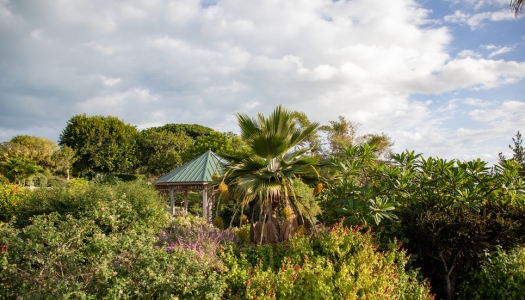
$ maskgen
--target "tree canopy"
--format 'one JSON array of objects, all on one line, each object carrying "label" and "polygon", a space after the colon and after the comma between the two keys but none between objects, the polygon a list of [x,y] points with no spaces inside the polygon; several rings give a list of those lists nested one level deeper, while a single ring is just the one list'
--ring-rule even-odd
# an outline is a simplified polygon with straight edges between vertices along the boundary
[{"label": "tree canopy", "polygon": [[116,117],[92,116],[87,116],[84,114],[74,116],[68,121],[66,126],[60,136],[59,144],[63,146],[68,146],[74,150],[78,159],[73,165],[73,171],[78,175],[84,175],[91,176],[97,173],[112,173],[127,172],[133,169],[137,164],[136,151],[137,145],[136,140],[138,133],[136,127],[125,123]]}]

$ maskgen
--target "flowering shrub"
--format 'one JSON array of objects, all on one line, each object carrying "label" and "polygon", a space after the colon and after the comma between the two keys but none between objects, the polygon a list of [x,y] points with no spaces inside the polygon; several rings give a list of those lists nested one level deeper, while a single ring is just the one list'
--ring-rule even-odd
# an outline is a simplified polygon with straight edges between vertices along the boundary
[{"label": "flowering shrub", "polygon": [[17,185],[12,184],[8,183],[0,183],[0,222],[6,222],[10,221],[15,214],[17,207],[20,206],[22,200],[26,193],[27,193],[25,189],[21,188]]},{"label": "flowering shrub", "polygon": [[216,254],[221,248],[221,246],[231,242],[236,243],[238,239],[232,230],[222,230],[206,223],[204,219],[193,217],[188,215],[175,218],[172,226],[161,235],[160,240],[167,243],[166,250],[169,252],[176,248],[188,249],[194,252],[199,258],[200,262],[221,269],[221,264]]},{"label": "flowering shrub", "polygon": [[432,299],[428,285],[418,281],[418,272],[411,270],[406,270],[408,259],[404,250],[400,250],[400,245],[391,245],[389,251],[378,252],[371,233],[360,233],[358,226],[349,229],[337,223],[334,227],[320,231],[309,236],[296,236],[286,243],[237,249],[230,247],[220,255],[229,269],[224,275],[228,284],[227,298],[268,299],[288,299],[292,298],[305,299]]},{"label": "flowering shrub", "polygon": [[226,287],[217,270],[204,266],[194,252],[176,246],[169,252],[163,248],[155,246],[157,240],[154,236],[143,231],[131,230],[124,233],[118,232],[106,234],[94,221],[87,218],[77,219],[70,215],[63,217],[56,213],[36,216],[28,226],[23,229],[17,229],[8,224],[0,225],[0,299],[12,299],[18,296],[31,299],[63,299],[67,298],[86,299],[219,299]]}]

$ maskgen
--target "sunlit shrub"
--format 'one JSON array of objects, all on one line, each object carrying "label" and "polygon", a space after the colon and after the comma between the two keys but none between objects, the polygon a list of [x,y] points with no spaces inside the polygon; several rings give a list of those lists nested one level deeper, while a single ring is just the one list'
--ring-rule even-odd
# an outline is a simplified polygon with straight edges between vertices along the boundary
[{"label": "sunlit shrub", "polygon": [[138,228],[156,231],[167,225],[168,219],[167,211],[164,203],[158,201],[155,190],[151,187],[139,182],[121,183],[115,185],[93,184],[78,179],[69,183],[69,187],[57,187],[46,189],[38,189],[30,194],[17,214],[17,222],[20,228],[27,225],[30,217],[55,212],[63,215],[70,214],[76,218],[85,217],[92,220],[107,233],[111,232],[124,231],[131,228]]},{"label": "sunlit shrub", "polygon": [[227,248],[221,256],[228,268],[225,275],[228,286],[227,298],[271,299],[433,299],[426,282],[420,282],[416,271],[406,270],[408,261],[405,251],[396,244],[391,245],[389,251],[379,253],[370,232],[360,233],[358,227],[346,228],[337,223],[334,227],[320,230],[309,236],[295,236],[288,242],[279,244],[244,247],[238,250],[232,247]]},{"label": "sunlit shrub", "polygon": [[12,184],[8,183],[0,183],[0,222],[8,222],[14,216],[18,206],[20,206],[22,201],[24,197],[27,192],[24,188],[21,188],[17,185]]}]

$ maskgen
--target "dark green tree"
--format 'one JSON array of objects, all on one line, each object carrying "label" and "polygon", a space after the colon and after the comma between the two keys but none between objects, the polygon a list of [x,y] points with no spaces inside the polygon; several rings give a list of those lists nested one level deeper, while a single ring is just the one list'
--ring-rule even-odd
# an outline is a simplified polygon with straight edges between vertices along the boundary
[{"label": "dark green tree", "polygon": [[63,146],[67,146],[75,150],[78,160],[73,163],[73,170],[75,174],[80,175],[92,176],[96,173],[116,173],[129,172],[133,170],[137,163],[136,150],[136,139],[138,133],[136,127],[125,123],[117,118],[110,116],[106,117],[102,116],[87,116],[83,114],[74,116],[68,121],[66,127],[60,135],[59,145]]},{"label": "dark green tree", "polygon": [[224,134],[224,133],[213,131],[208,134],[197,137],[192,145],[188,146],[182,154],[183,161],[187,162],[196,157],[211,149],[215,153],[220,156],[237,156],[244,153],[247,153],[249,150],[240,138],[231,133]]},{"label": "dark green tree", "polygon": [[141,131],[139,136],[138,145],[138,157],[140,161],[140,165],[143,169],[143,172],[149,175],[158,176],[162,175],[182,165],[183,161],[180,154],[189,146],[193,143],[193,139],[180,131],[172,132],[164,130],[158,130],[158,128],[151,128]]},{"label": "dark green tree", "polygon": [[167,124],[160,127],[156,127],[155,130],[167,131],[178,134],[183,133],[188,136],[195,140],[199,137],[202,136],[208,135],[214,131],[213,129],[201,125],[195,124]]}]

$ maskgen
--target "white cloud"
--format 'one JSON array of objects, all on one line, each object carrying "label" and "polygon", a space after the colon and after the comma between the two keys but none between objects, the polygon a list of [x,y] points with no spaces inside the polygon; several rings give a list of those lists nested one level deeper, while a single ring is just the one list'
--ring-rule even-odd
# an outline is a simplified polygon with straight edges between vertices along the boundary
[{"label": "white cloud", "polygon": [[467,49],[460,51],[457,55],[457,57],[462,58],[470,57],[475,58],[480,58],[483,56],[479,53],[469,49]]},{"label": "white cloud", "polygon": [[499,49],[492,52],[487,56],[490,58],[491,58],[498,55],[509,52],[515,49],[513,48],[515,47],[509,47],[505,46],[500,48]]},{"label": "white cloud", "polygon": [[466,98],[468,99],[464,99],[463,103],[467,104],[468,105],[473,106],[484,107],[492,105],[492,103],[487,101],[484,101],[480,99],[472,98]]},{"label": "white cloud", "polygon": [[515,15],[508,9],[504,9],[497,11],[490,11],[479,13],[472,14],[463,12],[457,9],[454,14],[445,16],[444,19],[446,22],[459,23],[463,23],[469,25],[473,31],[481,26],[482,26],[484,21],[507,21],[515,19]]},{"label": "white cloud", "polygon": [[[0,33],[14,42],[0,46],[0,78],[5,78],[0,87],[0,126],[31,126],[51,118],[63,126],[70,116],[79,113],[115,115],[141,128],[168,123],[197,123],[224,131],[237,130],[234,112],[267,113],[279,104],[304,112],[312,119],[324,124],[340,115],[362,123],[364,132],[391,132],[399,146],[417,148],[432,144],[445,153],[452,151],[446,133],[455,136],[452,140],[464,145],[471,140],[468,131],[445,127],[447,122],[462,111],[462,105],[473,105],[477,109],[489,108],[473,100],[451,101],[414,100],[413,94],[430,95],[472,89],[490,89],[519,81],[525,76],[525,62],[483,59],[481,54],[472,50],[455,49],[452,57],[453,30],[429,19],[429,11],[416,0],[362,0],[346,1],[302,0],[294,2],[275,0],[256,1],[222,0],[205,9],[198,0],[114,1],[93,0],[36,2],[29,6],[26,2],[0,0],[0,16],[16,11],[22,22],[0,27]],[[484,21],[502,19],[498,14],[480,15],[458,11],[448,20],[480,26]],[[488,46],[478,50],[492,58],[504,47]],[[32,108],[39,101],[54,113],[48,117]],[[45,37],[45,43],[24,44],[28,36]]]}]

